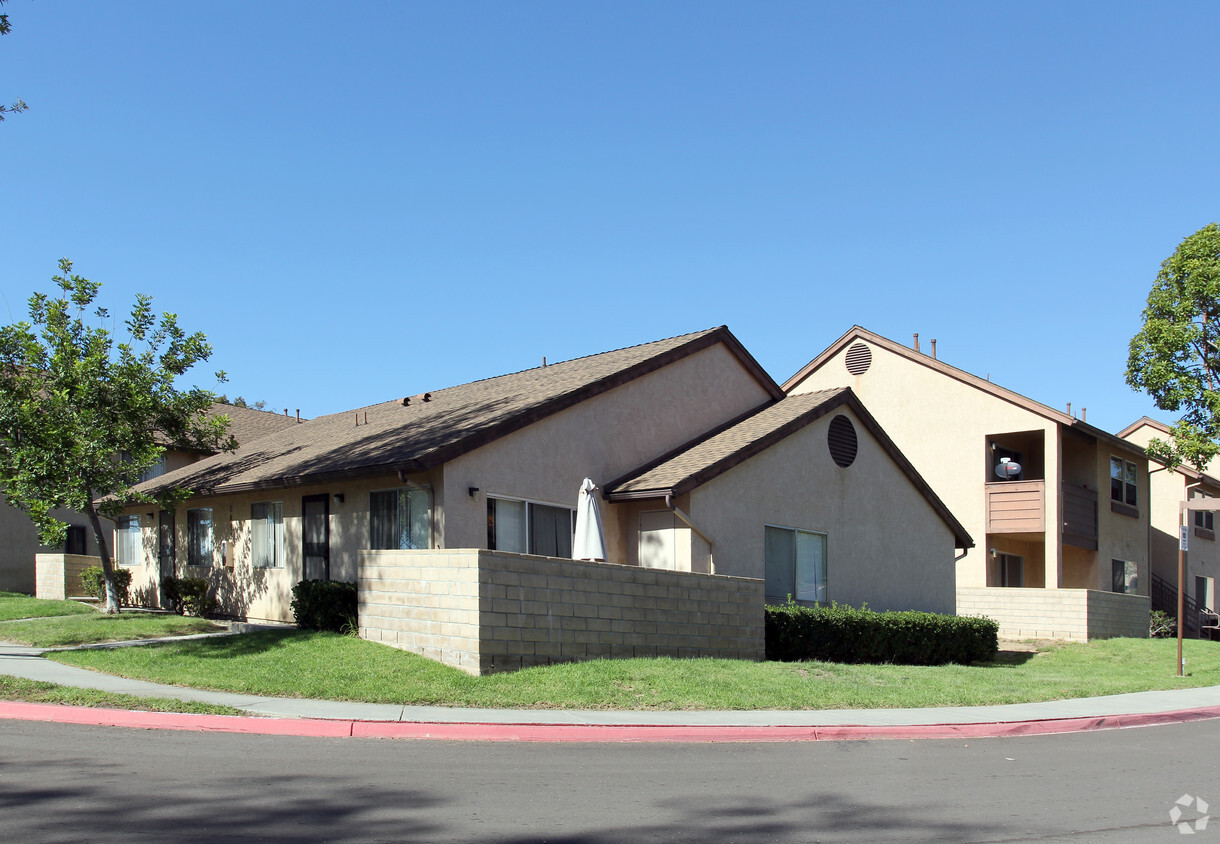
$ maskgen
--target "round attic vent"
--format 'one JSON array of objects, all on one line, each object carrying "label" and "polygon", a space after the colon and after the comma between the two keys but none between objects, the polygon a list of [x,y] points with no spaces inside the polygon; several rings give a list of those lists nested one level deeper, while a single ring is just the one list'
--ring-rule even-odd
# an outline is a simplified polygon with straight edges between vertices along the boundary
[{"label": "round attic vent", "polygon": [[839,467],[846,468],[852,465],[857,455],[858,447],[857,435],[851,420],[843,415],[837,415],[830,422],[828,429],[828,447],[833,460]]},{"label": "round attic vent", "polygon": [[872,358],[871,349],[863,343],[856,343],[849,348],[845,358],[845,363],[847,371],[854,375],[863,375],[870,367]]}]

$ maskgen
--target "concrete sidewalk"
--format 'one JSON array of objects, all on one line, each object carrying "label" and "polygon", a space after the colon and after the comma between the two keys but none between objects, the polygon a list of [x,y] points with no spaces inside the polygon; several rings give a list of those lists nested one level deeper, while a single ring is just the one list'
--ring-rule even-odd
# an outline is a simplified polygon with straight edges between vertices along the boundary
[{"label": "concrete sidewalk", "polygon": [[[820,737],[857,738],[1007,735],[1110,728],[1220,717],[1220,686],[1009,705],[937,708],[770,711],[628,711],[475,709],[277,698],[200,690],[127,679],[68,666],[42,658],[47,650],[0,643],[0,673],[34,680],[145,697],[159,697],[232,706],[260,716],[318,722],[343,722],[352,726],[348,734],[372,735],[368,727],[356,728],[357,722],[432,728],[438,738],[442,725],[482,726],[473,737],[496,738],[496,727],[532,727],[541,736],[549,727],[558,740],[598,740],[599,730],[573,733],[572,728],[640,728],[654,740],[676,740],[662,736],[689,733],[710,741],[709,735]],[[235,719],[252,723],[243,732],[286,732],[284,725],[272,729],[265,719]],[[17,717],[12,713],[32,705],[0,704],[0,716]],[[385,728],[380,735],[415,735],[422,731]],[[166,721],[217,718],[224,716],[166,716]],[[725,738],[720,740],[784,740],[773,738]],[[463,734],[442,737],[472,737],[469,729]],[[140,713],[144,721],[157,714]],[[43,706],[36,711],[62,709]]]}]

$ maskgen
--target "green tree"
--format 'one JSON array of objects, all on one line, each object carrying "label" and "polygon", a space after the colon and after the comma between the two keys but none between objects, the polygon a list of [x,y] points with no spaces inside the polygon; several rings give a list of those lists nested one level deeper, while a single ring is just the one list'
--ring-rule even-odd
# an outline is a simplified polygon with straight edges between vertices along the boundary
[{"label": "green tree", "polygon": [[168,509],[190,495],[188,490],[173,490],[154,497],[132,490],[141,472],[158,462],[167,442],[207,450],[230,450],[237,445],[227,433],[228,418],[206,416],[214,394],[199,388],[180,390],[175,382],[197,363],[208,360],[212,350],[202,332],[188,334],[179,327],[175,314],[154,315],[150,296],[138,295],[119,341],[106,325],[114,325],[106,308],[94,307],[101,285],[72,273],[72,264],[66,257],[59,262],[60,275],[52,277],[60,292],[56,295],[36,293],[29,299],[29,320],[0,327],[0,482],[10,504],[27,512],[45,545],[62,544],[67,526],[51,515],[56,508],[86,513],[95,532],[107,585],[106,612],[119,612],[112,560],[100,517],[115,518],[126,503],[157,503]]},{"label": "green tree", "polygon": [[1162,265],[1143,311],[1143,326],[1130,343],[1126,380],[1132,387],[1149,393],[1159,409],[1182,413],[1168,442],[1155,438],[1148,447],[1148,454],[1173,466],[1185,463],[1202,470],[1217,452],[1217,439],[1220,434],[1220,226],[1213,222],[1186,238]]},{"label": "green tree", "polygon": [[[3,122],[7,114],[18,113],[29,109],[24,100],[18,99],[11,105],[0,105],[0,122]],[[0,14],[0,36],[7,35],[11,30],[11,25],[6,14]],[[6,0],[0,0],[0,5],[8,1]]]}]

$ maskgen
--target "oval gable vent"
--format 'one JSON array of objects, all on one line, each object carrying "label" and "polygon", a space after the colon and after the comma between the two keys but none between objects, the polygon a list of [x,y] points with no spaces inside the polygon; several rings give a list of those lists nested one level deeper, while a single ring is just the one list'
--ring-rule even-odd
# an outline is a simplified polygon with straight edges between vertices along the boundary
[{"label": "oval gable vent", "polygon": [[854,426],[849,418],[843,415],[837,415],[831,421],[828,428],[828,442],[829,450],[833,460],[839,467],[846,468],[852,465],[857,455],[858,447],[857,435]]},{"label": "oval gable vent", "polygon": [[847,371],[854,375],[862,375],[868,370],[871,364],[872,355],[870,347],[863,343],[856,343],[849,348],[845,358],[845,363]]}]

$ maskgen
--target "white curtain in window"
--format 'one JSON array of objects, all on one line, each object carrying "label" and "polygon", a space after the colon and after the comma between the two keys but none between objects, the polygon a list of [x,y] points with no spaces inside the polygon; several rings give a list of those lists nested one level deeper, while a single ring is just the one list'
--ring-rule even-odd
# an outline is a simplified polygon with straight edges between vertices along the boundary
[{"label": "white curtain in window", "polygon": [[797,600],[824,602],[826,598],[826,581],[825,536],[801,531],[796,531],[796,596]]},{"label": "white curtain in window", "polygon": [[528,549],[526,539],[526,502],[489,498],[489,513],[492,523],[495,550],[526,553]]},{"label": "white curtain in window", "polygon": [[116,524],[114,548],[115,560],[119,565],[130,566],[141,565],[140,551],[140,530],[138,517],[127,516],[116,519]]},{"label": "white curtain in window", "polygon": [[251,540],[253,565],[257,567],[280,567],[283,563],[283,533],[282,502],[257,502],[251,506]]}]

